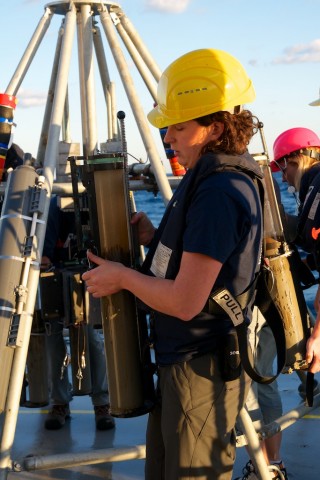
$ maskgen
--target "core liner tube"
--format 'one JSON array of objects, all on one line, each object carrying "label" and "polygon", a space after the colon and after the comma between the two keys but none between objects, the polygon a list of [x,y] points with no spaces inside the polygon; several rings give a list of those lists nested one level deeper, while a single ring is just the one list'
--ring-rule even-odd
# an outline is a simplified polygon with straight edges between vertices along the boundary
[{"label": "core liner tube", "polygon": [[[145,414],[152,409],[154,396],[154,388],[149,346],[147,342],[147,327],[145,315],[138,311],[135,297],[129,291],[123,290],[117,293],[101,298],[101,305],[103,329],[104,333],[111,414],[116,417],[131,417]],[[132,237],[130,229],[128,202],[128,196],[126,191],[125,168],[123,159],[119,158],[104,159],[97,158],[95,163],[94,157],[89,157],[93,159],[87,167],[87,181],[90,209],[95,228],[99,230],[97,243],[100,256],[107,259],[121,262],[130,268],[132,256]]]},{"label": "core liner tube", "polygon": [[261,155],[257,160],[264,174],[264,234],[265,254],[272,276],[273,285],[272,290],[273,300],[279,312],[283,325],[285,336],[286,359],[283,373],[291,373],[295,370],[304,370],[308,368],[306,360],[306,344],[311,332],[311,321],[299,278],[298,269],[299,260],[296,253],[285,240],[285,231],[276,194],[272,175],[267,156]]}]

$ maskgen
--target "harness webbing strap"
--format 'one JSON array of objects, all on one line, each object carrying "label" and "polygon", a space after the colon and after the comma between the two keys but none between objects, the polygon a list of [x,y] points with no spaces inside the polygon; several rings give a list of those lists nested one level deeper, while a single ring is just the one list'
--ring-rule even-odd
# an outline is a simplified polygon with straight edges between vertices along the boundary
[{"label": "harness webbing strap", "polygon": [[[245,310],[251,301],[254,297],[256,289],[259,276],[259,271],[255,276],[254,280],[252,282],[243,293],[235,297],[236,300],[239,304],[242,310]],[[223,312],[221,308],[212,295],[216,293],[219,289],[212,291],[203,309],[203,311],[212,315],[221,315]],[[229,310],[227,313],[229,314]]]},{"label": "harness webbing strap", "polygon": [[307,406],[311,407],[313,406],[314,392],[314,386],[315,388],[314,379],[314,374],[310,372],[307,372],[306,387],[306,402]]},{"label": "harness webbing strap", "polygon": [[222,288],[213,292],[210,296],[227,314],[232,321],[238,336],[240,357],[244,369],[249,376],[255,381],[259,383],[269,384],[273,382],[281,372],[285,364],[285,336],[280,316],[273,302],[268,302],[269,306],[268,310],[264,310],[263,314],[275,338],[277,351],[277,373],[272,376],[262,376],[255,370],[252,352],[248,341],[247,330],[247,325],[244,318],[243,310],[240,304],[231,294],[227,289]]}]

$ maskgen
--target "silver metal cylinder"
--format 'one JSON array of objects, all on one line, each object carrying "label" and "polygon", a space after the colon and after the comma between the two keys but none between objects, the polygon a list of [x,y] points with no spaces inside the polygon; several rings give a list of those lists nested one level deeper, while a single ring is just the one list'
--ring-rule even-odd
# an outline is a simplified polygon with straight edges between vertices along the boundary
[{"label": "silver metal cylinder", "polygon": [[25,256],[24,251],[25,242],[30,233],[31,224],[33,220],[29,213],[31,196],[28,186],[33,186],[37,177],[35,170],[31,167],[27,166],[20,166],[9,175],[0,223],[0,289],[1,293],[0,302],[0,369],[1,373],[0,380],[0,413],[4,408],[5,398],[8,387],[15,345],[9,346],[9,337],[10,333],[13,329],[12,324],[12,320],[16,310],[16,298],[17,293],[16,289],[20,285]]}]

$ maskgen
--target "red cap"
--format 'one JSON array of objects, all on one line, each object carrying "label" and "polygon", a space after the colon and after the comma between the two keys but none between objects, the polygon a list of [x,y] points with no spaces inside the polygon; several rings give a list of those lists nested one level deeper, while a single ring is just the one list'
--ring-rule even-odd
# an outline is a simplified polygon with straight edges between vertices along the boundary
[{"label": "red cap", "polygon": [[0,93],[0,105],[10,107],[14,109],[16,108],[17,100],[15,96],[6,94],[4,93]]}]

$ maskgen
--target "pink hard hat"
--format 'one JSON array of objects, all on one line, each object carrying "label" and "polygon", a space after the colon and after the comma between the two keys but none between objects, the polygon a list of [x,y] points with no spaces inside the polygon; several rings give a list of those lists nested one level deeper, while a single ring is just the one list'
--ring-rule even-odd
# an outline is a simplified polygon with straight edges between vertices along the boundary
[{"label": "pink hard hat", "polygon": [[279,167],[274,163],[281,158],[286,156],[295,151],[302,149],[313,147],[320,147],[320,140],[316,133],[310,129],[301,127],[289,129],[279,135],[276,139],[273,146],[274,159],[270,165],[272,171],[280,171]]}]

